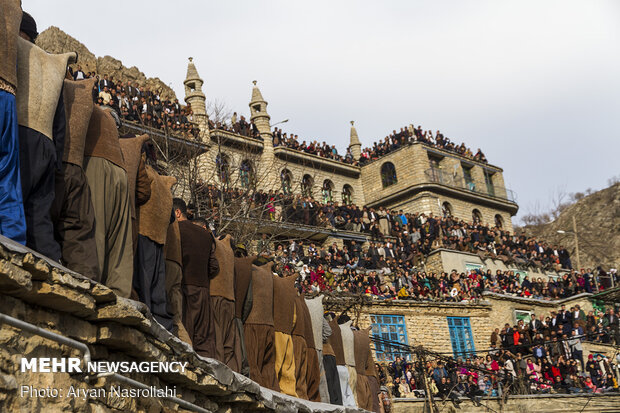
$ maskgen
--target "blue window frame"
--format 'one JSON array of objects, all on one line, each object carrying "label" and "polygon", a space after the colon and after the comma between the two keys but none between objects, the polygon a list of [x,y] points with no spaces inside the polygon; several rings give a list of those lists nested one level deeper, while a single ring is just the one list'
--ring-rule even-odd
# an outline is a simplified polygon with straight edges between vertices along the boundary
[{"label": "blue window frame", "polygon": [[447,317],[450,335],[454,356],[455,358],[459,357],[463,358],[474,354],[475,350],[474,342],[469,317]]},{"label": "blue window frame", "polygon": [[394,361],[396,357],[410,359],[410,355],[405,349],[398,345],[394,346],[385,342],[388,341],[408,345],[408,341],[404,316],[400,315],[395,315],[371,314],[372,331],[373,337],[382,340],[382,342],[375,342],[375,353],[377,360],[384,361]]}]

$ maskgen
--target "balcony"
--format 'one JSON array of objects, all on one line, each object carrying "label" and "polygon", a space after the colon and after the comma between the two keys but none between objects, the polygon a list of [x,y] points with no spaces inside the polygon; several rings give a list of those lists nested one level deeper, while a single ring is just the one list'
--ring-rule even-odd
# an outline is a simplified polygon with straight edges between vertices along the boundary
[{"label": "balcony", "polygon": [[356,178],[360,176],[360,167],[339,161],[304,152],[284,146],[276,146],[274,149],[274,154],[278,157],[286,161],[294,162],[300,164],[329,172]]},{"label": "balcony", "polygon": [[493,185],[490,183],[477,181],[469,179],[467,180],[462,176],[438,169],[431,168],[424,172],[428,182],[432,182],[467,191],[481,195],[516,203],[516,194],[512,191],[500,186]]},{"label": "balcony", "polygon": [[265,145],[262,140],[235,133],[220,129],[211,129],[209,133],[211,141],[213,141],[216,145],[221,143],[223,145],[239,148],[248,148],[257,151],[261,151]]}]

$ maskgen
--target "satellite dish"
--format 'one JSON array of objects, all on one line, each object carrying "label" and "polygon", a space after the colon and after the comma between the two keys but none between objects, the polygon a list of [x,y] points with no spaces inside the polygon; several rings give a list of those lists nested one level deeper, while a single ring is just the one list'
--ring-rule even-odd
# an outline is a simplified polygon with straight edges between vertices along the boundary
[{"label": "satellite dish", "polygon": [[454,287],[451,291],[450,295],[452,296],[450,297],[456,297],[458,294],[458,290],[455,288]]}]

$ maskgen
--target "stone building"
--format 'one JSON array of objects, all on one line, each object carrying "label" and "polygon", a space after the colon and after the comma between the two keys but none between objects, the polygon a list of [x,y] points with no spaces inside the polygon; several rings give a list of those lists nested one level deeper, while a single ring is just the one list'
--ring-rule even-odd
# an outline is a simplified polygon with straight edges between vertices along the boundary
[{"label": "stone building", "polygon": [[[201,127],[201,140],[208,148],[199,157],[199,180],[220,185],[228,180],[242,186],[254,183],[262,189],[307,194],[323,201],[330,200],[391,209],[438,215],[447,213],[467,221],[478,220],[484,224],[500,226],[512,231],[511,217],[516,214],[518,207],[514,194],[506,189],[501,168],[461,156],[455,153],[420,143],[407,145],[361,167],[306,153],[283,146],[274,146],[272,128],[267,108],[268,104],[254,80],[250,103],[250,120],[254,122],[262,139],[257,139],[219,129],[209,129],[204,127],[208,121],[205,102],[206,98],[202,90],[203,82],[190,58],[185,83],[186,103],[191,104],[195,120]],[[361,143],[352,121],[349,148],[357,160],[361,152]]]}]

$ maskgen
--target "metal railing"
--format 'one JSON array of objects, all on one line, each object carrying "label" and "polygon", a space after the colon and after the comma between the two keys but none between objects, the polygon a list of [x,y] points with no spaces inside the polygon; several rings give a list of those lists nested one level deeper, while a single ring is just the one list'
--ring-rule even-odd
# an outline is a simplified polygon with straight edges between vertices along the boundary
[{"label": "metal railing", "polygon": [[448,172],[440,169],[430,168],[425,171],[425,175],[429,182],[433,182],[468,191],[479,194],[510,201],[516,203],[516,195],[513,191],[500,186],[495,185],[485,182],[481,182],[471,179],[467,179],[458,174]]}]

